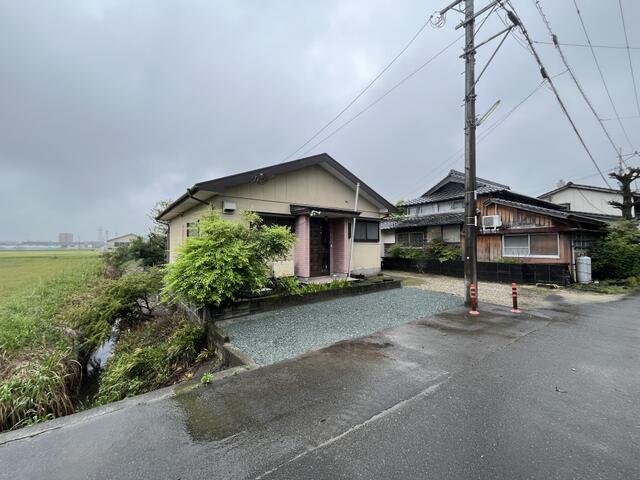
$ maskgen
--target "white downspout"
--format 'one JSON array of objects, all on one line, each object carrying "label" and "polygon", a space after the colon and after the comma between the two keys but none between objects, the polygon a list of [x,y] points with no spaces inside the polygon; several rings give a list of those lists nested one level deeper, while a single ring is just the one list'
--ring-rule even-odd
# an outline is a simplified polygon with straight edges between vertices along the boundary
[{"label": "white downspout", "polygon": [[[349,256],[348,270],[348,274],[347,278],[351,278],[351,269],[354,243],[356,222],[356,216],[354,215],[352,222],[352,226]],[[357,212],[358,201],[360,186],[359,181],[356,185],[356,190],[354,206],[354,212]]]}]

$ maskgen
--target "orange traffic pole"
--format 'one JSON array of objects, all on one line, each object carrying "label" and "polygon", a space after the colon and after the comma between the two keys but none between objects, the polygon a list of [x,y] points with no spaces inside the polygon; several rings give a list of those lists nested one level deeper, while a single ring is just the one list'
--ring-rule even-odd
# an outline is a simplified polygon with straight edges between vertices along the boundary
[{"label": "orange traffic pole", "polygon": [[512,283],[512,293],[513,307],[511,310],[512,313],[520,313],[521,311],[518,307],[518,290],[517,285],[516,283]]},{"label": "orange traffic pole", "polygon": [[470,286],[471,305],[471,309],[469,312],[470,315],[476,316],[480,313],[477,309],[477,292],[476,285],[472,283]]}]

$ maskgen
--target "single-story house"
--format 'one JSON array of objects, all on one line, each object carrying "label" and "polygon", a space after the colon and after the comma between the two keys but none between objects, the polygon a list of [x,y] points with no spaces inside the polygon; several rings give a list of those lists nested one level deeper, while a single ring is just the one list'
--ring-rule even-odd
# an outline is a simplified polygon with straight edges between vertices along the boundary
[{"label": "single-story house", "polygon": [[[509,186],[477,178],[477,221],[478,229],[477,248],[479,261],[512,261],[522,263],[564,263],[574,270],[576,257],[581,255],[602,235],[606,222],[593,216],[567,210],[562,206],[540,199],[513,192]],[[463,245],[464,197],[464,173],[452,170],[445,178],[418,198],[405,202],[407,213],[403,216],[385,220],[381,227],[386,249],[393,244],[421,248],[429,241],[435,238],[441,238],[447,243]]]},{"label": "single-story house", "polygon": [[201,215],[209,210],[219,211],[223,219],[242,221],[242,211],[258,212],[266,224],[288,225],[297,237],[297,243],[287,260],[274,263],[273,268],[275,276],[295,275],[301,279],[329,275],[344,276],[348,273],[353,220],[355,224],[350,273],[366,275],[377,274],[381,269],[380,220],[396,210],[394,206],[329,155],[325,153],[195,184],[157,216],[158,220],[167,222],[169,226],[169,262],[175,262],[179,248],[193,231],[192,227]]},{"label": "single-story house", "polygon": [[[621,220],[622,216],[621,210],[615,208],[608,202],[613,201],[622,203],[623,199],[621,191],[613,189],[588,185],[578,184],[572,182],[568,182],[556,188],[539,196],[540,199],[560,205],[569,210],[581,213],[610,222]],[[634,200],[636,204],[633,208],[633,213],[636,219],[640,219],[640,193],[636,192],[634,195]]]},{"label": "single-story house", "polygon": [[137,234],[129,233],[124,235],[119,236],[106,240],[105,248],[108,250],[113,250],[121,246],[127,246],[134,240],[140,238]]}]

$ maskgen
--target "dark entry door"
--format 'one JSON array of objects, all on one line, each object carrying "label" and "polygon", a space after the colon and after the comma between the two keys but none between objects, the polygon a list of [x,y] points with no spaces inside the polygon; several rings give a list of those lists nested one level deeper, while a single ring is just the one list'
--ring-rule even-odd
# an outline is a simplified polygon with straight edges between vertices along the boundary
[{"label": "dark entry door", "polygon": [[330,249],[330,233],[328,220],[317,218],[311,218],[310,227],[310,276],[329,275]]}]

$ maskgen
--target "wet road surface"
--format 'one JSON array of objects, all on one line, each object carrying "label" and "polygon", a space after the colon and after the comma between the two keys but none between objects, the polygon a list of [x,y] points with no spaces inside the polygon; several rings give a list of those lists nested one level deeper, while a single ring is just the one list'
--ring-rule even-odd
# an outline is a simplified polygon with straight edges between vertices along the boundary
[{"label": "wet road surface", "polygon": [[180,391],[165,390],[0,436],[0,478],[57,479],[125,478],[132,479],[268,478],[640,478],[640,295],[613,303],[574,307],[560,304],[546,316],[510,315],[507,309],[485,307],[481,316],[470,320],[462,311],[446,312],[363,338],[345,341],[301,357],[232,376],[208,386]]}]

